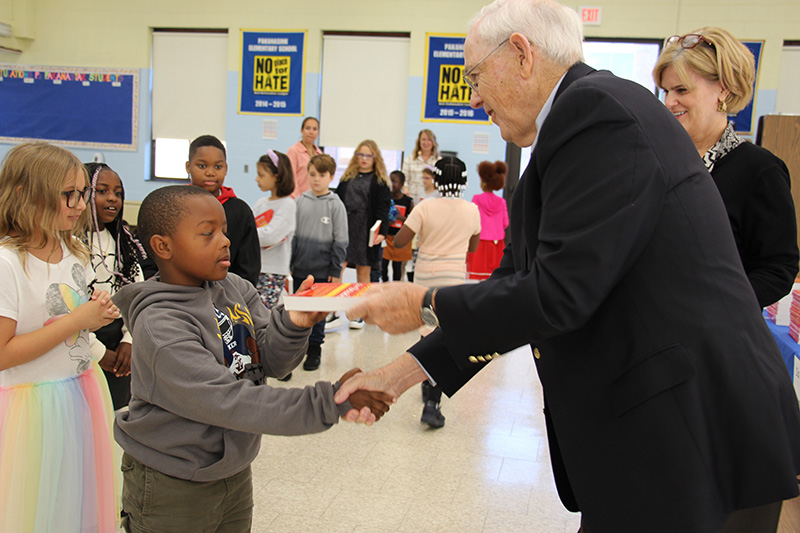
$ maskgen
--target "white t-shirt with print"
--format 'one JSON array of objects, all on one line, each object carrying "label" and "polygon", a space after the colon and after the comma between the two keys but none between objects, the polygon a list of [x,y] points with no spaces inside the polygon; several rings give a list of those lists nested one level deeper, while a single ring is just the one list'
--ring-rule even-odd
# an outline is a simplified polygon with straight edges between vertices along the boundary
[{"label": "white t-shirt with print", "polygon": [[[47,263],[29,254],[26,258],[26,269],[23,270],[21,257],[17,251],[0,245],[0,277],[3,281],[3,289],[0,293],[0,315],[17,321],[15,335],[21,335],[41,328],[75,309],[79,305],[88,301],[87,282],[94,276],[85,265],[62,245],[64,257],[59,263]],[[88,330],[82,330],[43,355],[26,363],[0,372],[0,386],[6,387],[28,383],[47,382],[71,377],[85,371],[91,364]]]}]

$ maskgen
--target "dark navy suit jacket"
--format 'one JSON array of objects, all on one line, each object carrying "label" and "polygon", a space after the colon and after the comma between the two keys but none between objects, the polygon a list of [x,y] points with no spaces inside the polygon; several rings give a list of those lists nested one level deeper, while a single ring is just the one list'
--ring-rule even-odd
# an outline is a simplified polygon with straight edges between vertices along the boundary
[{"label": "dark navy suit jacket", "polygon": [[500,268],[484,283],[439,289],[435,300],[441,328],[410,349],[447,394],[453,394],[485,365],[475,358],[529,344],[535,348],[536,366],[543,387],[551,457],[559,493],[567,509],[583,511],[582,521],[589,532],[717,532],[726,515],[735,509],[756,506],[798,495],[796,475],[800,470],[800,414],[789,376],[744,273],[721,198],[685,130],[653,95],[637,85],[578,63],[569,70],[541,128],[531,160],[512,198],[510,236]]}]

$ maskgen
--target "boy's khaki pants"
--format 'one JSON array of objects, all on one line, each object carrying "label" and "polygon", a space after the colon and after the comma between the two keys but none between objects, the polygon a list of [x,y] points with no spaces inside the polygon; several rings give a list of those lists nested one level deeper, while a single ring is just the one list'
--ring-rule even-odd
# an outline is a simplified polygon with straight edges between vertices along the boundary
[{"label": "boy's khaki pants", "polygon": [[251,466],[241,472],[222,480],[207,482],[195,482],[172,477],[146,466],[125,452],[122,457],[123,487],[122,497],[123,509],[127,514],[122,524],[127,533],[170,533],[174,532],[191,533],[230,533],[249,532],[251,528],[253,505]]}]

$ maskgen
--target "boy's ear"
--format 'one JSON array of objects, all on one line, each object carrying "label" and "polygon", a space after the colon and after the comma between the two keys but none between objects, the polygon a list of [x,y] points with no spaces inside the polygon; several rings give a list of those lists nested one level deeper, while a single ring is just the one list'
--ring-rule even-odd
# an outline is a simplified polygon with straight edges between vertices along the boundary
[{"label": "boy's ear", "polygon": [[190,161],[187,160],[185,164],[185,167],[187,174],[191,175],[190,168]]},{"label": "boy's ear", "polygon": [[173,252],[171,246],[171,241],[168,236],[154,235],[150,239],[150,246],[156,257],[162,260],[169,260],[171,257]]}]

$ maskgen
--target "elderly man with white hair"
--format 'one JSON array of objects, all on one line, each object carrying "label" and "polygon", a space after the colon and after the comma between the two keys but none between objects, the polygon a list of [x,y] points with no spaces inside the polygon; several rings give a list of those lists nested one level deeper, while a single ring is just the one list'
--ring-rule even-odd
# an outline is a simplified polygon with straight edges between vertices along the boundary
[{"label": "elderly man with white hair", "polygon": [[465,44],[465,79],[472,88],[471,106],[485,108],[505,140],[533,148],[531,159],[512,198],[509,241],[500,266],[484,283],[428,290],[403,283],[384,284],[375,296],[348,312],[391,332],[409,331],[425,323],[440,327],[385,367],[353,377],[340,388],[337,402],[358,388],[388,391],[396,396],[427,378],[451,395],[498,354],[529,343],[543,388],[550,454],[559,494],[566,508],[581,512],[583,533],[775,531],[781,501],[797,495],[800,469],[800,414],[790,379],[739,260],[725,210],[715,186],[684,129],[654,95],[638,85],[582,64],[582,25],[574,11],[550,0],[499,0],[486,7],[472,20]]}]

